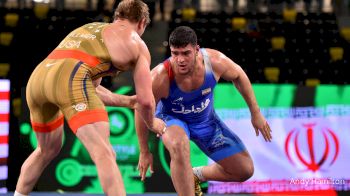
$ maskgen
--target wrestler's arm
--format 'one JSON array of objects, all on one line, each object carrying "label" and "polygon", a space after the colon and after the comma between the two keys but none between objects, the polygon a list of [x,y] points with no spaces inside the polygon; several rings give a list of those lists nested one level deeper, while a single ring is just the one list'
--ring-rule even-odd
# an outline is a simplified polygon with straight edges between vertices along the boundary
[{"label": "wrestler's arm", "polygon": [[145,43],[139,37],[138,48],[134,48],[136,49],[131,52],[139,51],[137,56],[135,65],[133,69],[133,77],[134,79],[137,98],[137,103],[135,109],[146,125],[147,127],[156,133],[161,135],[164,128],[165,130],[165,125],[163,121],[155,117],[155,102],[154,97],[152,91],[152,82],[150,70],[150,59],[151,59],[149,51]]},{"label": "wrestler's arm", "polygon": [[145,122],[148,128],[160,134],[165,126],[162,120],[154,118],[154,114],[155,108],[154,98],[152,92],[150,68],[150,63],[151,57],[148,48],[144,42],[136,32],[129,30],[123,32],[119,32],[124,39],[116,39],[116,35],[117,30],[112,25],[105,28],[102,34],[104,42],[107,48],[112,60],[113,65],[120,65],[127,66],[132,72],[135,85],[136,99],[135,110],[137,110],[142,118]]},{"label": "wrestler's arm", "polygon": [[238,90],[244,99],[248,106],[252,117],[252,123],[255,129],[257,135],[259,135],[259,129],[263,136],[266,141],[271,141],[272,137],[271,136],[271,130],[264,117],[261,113],[250,81],[248,77],[241,67],[226,56],[222,53],[216,50],[208,49],[210,55],[213,68],[216,78],[222,78],[228,81],[232,81],[235,86]]},{"label": "wrestler's arm", "polygon": [[[153,171],[153,157],[150,151],[149,150],[148,142],[149,132],[146,125],[143,121],[139,115],[137,111],[135,111],[135,124],[136,130],[138,137],[139,147],[140,151],[140,155],[138,167],[141,176],[141,180],[144,180],[147,170],[149,166],[152,173]],[[152,77],[152,87],[156,105],[162,97],[166,97],[167,95],[168,90],[166,90],[166,86],[169,82],[167,76],[165,71],[164,73],[164,67],[161,63],[153,69],[151,73]]]},{"label": "wrestler's arm", "polygon": [[112,93],[112,92],[101,85],[100,84],[102,78],[100,78],[98,79],[93,81],[96,91],[97,94],[101,100],[106,106],[110,106],[123,107],[135,108],[136,101],[136,97],[135,95],[131,96],[122,95],[114,93]]},{"label": "wrestler's arm", "polygon": [[245,100],[250,110],[251,114],[255,114],[260,112],[252,87],[252,86],[249,79],[241,67],[225,55],[217,50],[207,49],[210,55],[214,72],[216,77],[221,78],[225,79],[224,80],[233,82],[233,83],[239,91]]}]

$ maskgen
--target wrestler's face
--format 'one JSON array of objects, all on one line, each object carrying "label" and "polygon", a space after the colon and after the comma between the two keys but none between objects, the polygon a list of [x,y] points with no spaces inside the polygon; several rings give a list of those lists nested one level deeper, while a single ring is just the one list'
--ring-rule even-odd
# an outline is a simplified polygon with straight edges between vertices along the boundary
[{"label": "wrestler's face", "polygon": [[172,62],[173,65],[174,63],[174,71],[179,74],[184,75],[191,73],[194,69],[195,64],[196,62],[196,58],[199,50],[199,46],[198,45],[194,46],[190,44],[189,44],[184,47],[176,47],[170,46]]}]

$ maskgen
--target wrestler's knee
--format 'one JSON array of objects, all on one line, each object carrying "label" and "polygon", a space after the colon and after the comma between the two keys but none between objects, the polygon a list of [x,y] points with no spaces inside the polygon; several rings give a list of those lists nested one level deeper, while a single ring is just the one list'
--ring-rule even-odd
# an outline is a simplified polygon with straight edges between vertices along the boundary
[{"label": "wrestler's knee", "polygon": [[95,146],[92,151],[93,152],[90,152],[91,159],[95,162],[99,160],[106,159],[106,158],[111,159],[116,159],[116,155],[113,149],[110,147],[106,145],[100,144],[102,145]]},{"label": "wrestler's knee", "polygon": [[253,164],[247,164],[241,171],[240,176],[238,180],[239,182],[243,182],[247,180],[251,177],[253,176],[254,172],[254,168]]},{"label": "wrestler's knee", "polygon": [[51,145],[50,147],[46,147],[44,148],[38,147],[38,149],[37,149],[40,155],[41,156],[42,156],[44,160],[51,160],[56,157],[59,153],[61,149],[61,144],[57,144],[55,145]]},{"label": "wrestler's knee", "polygon": [[171,157],[175,158],[179,158],[183,156],[189,155],[189,140],[185,137],[181,137],[177,136],[179,137],[174,137],[173,139],[169,139],[169,140],[167,143],[167,148],[171,156]]},{"label": "wrestler's knee", "polygon": [[228,181],[243,182],[249,179],[254,173],[254,166],[252,163],[248,163],[243,165],[239,168],[230,168],[224,169],[229,179],[228,180]]}]

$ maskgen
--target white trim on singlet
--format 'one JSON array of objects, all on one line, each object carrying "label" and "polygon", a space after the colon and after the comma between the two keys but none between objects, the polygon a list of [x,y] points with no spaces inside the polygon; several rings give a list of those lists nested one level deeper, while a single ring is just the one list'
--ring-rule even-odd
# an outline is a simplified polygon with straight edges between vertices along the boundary
[{"label": "white trim on singlet", "polygon": [[214,75],[211,62],[208,54],[205,48],[201,48],[200,50],[202,54],[205,66],[207,71],[211,71],[212,75],[213,73]]}]

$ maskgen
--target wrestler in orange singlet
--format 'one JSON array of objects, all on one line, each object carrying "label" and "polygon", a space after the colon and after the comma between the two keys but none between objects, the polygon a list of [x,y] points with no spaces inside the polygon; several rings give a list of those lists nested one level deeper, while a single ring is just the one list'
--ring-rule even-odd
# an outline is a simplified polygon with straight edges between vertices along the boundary
[{"label": "wrestler in orange singlet", "polygon": [[[66,119],[70,127],[88,151],[97,168],[98,174],[104,193],[113,196],[126,195],[120,172],[116,163],[116,156],[109,141],[110,132],[107,113],[105,109],[105,105],[135,108],[141,115],[148,128],[161,135],[165,129],[165,123],[161,120],[154,117],[155,103],[152,91],[150,68],[150,56],[148,48],[140,37],[143,33],[149,21],[149,14],[147,5],[140,0],[124,0],[118,6],[115,12],[115,19],[113,23],[93,23],[87,24],[71,32],[34,70],[28,82],[26,95],[29,108],[32,125],[38,139],[38,146],[23,164],[16,188],[15,196],[29,195],[44,169],[59,152],[62,145],[63,119]],[[133,74],[137,96],[126,96],[114,94],[100,85],[101,77],[108,75],[114,75],[119,72],[131,70]]]}]

